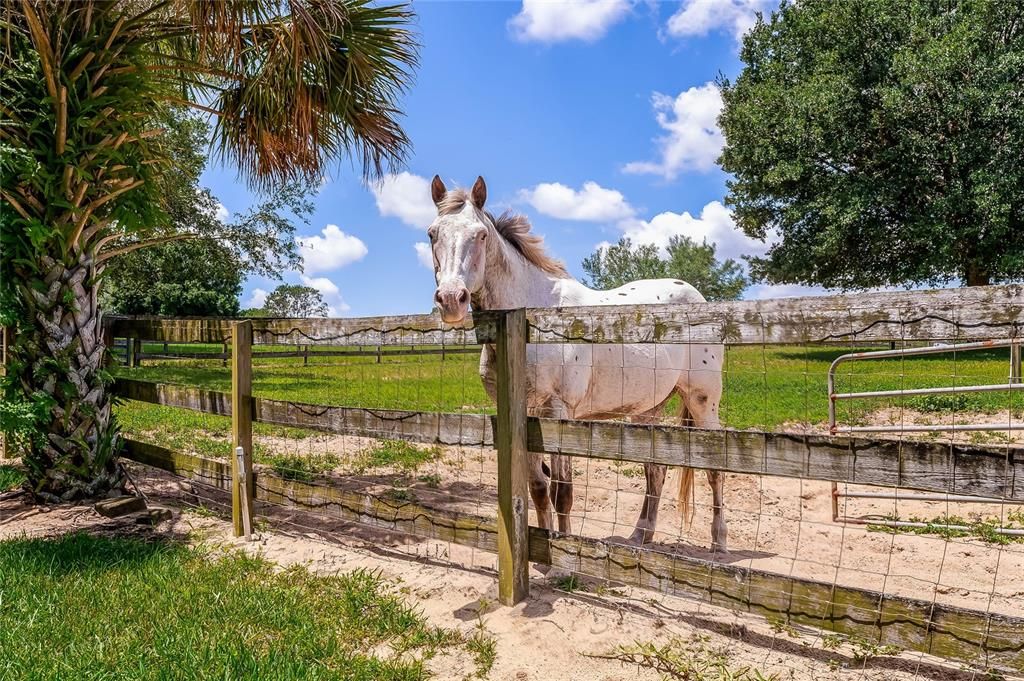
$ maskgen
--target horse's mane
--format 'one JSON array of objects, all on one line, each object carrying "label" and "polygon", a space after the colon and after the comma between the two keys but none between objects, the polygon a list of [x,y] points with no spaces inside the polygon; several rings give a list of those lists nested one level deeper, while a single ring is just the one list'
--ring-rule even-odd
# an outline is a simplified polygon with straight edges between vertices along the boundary
[{"label": "horse's mane", "polygon": [[[543,238],[531,232],[531,224],[526,216],[507,210],[497,217],[489,212],[476,210],[488,219],[502,238],[527,260],[549,274],[562,278],[571,278],[561,261],[549,255],[543,245]],[[456,189],[447,192],[438,206],[441,215],[459,213],[467,202],[471,202],[470,192],[463,189]]]}]

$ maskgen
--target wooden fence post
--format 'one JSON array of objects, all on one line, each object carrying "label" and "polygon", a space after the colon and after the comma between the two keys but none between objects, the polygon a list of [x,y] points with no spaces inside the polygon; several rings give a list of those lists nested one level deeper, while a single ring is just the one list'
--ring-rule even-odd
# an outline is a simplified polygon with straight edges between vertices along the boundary
[{"label": "wooden fence post", "polygon": [[129,368],[137,368],[139,365],[139,356],[141,349],[141,339],[131,337],[126,339],[126,363]]},{"label": "wooden fence post", "polygon": [[1010,346],[1010,373],[1009,382],[1012,384],[1018,384],[1022,382],[1022,345],[1023,341]]},{"label": "wooden fence post", "polygon": [[[232,329],[231,377],[232,441],[231,463],[232,477],[232,516],[235,536],[241,536],[245,533],[243,519],[247,513],[249,518],[254,517],[253,493],[252,440],[252,370],[251,361],[253,329],[251,319],[234,323]],[[244,454],[239,457],[234,454],[239,447]]]},{"label": "wooden fence post", "polygon": [[524,309],[507,312],[499,318],[497,329],[497,426],[495,436],[497,452],[499,601],[504,605],[515,605],[529,594],[529,540],[526,386],[526,344],[528,328]]}]

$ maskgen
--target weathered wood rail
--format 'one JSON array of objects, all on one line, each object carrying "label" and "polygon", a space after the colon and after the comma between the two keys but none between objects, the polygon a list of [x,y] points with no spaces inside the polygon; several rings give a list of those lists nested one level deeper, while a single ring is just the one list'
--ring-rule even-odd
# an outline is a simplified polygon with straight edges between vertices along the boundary
[{"label": "weathered wood rail", "polygon": [[[1024,447],[983,445],[756,431],[708,430],[669,425],[649,425],[602,421],[575,421],[529,417],[526,422],[527,451],[640,463],[653,463],[751,474],[777,476],[1004,499],[1024,503]],[[496,417],[480,414],[444,413],[317,405],[253,397],[252,417],[255,422],[373,438],[400,439],[438,445],[495,446]],[[124,398],[226,416],[231,416],[231,399],[227,393],[175,385],[120,379],[115,385],[115,393]]]},{"label": "weathered wood rail", "polygon": [[[526,310],[531,329],[529,342],[681,343],[782,344],[963,340],[1024,337],[1024,284],[954,289],[855,294],[814,297],[676,305],[615,306]],[[459,345],[496,342],[500,312],[475,313],[472,324],[452,328],[433,315],[336,319],[253,319],[254,344],[396,345],[431,344]],[[111,335],[170,342],[222,342],[230,337],[233,320],[216,318],[109,317],[106,322]]]},{"label": "weathered wood rail", "polygon": [[[1024,670],[1024,618],[984,612],[820,581],[803,579],[742,566],[717,563],[683,555],[590,538],[560,535],[531,526],[528,531],[528,560],[605,579],[616,584],[647,588],[798,625],[806,625],[854,637],[966,662],[985,668]],[[307,511],[371,527],[497,552],[499,527],[495,519],[431,507],[413,500],[401,500],[347,488],[343,478],[307,482],[282,478],[266,468],[257,466],[254,475],[255,501]],[[127,441],[126,458],[227,492],[232,488],[232,472],[228,462],[174,452],[152,444]]]},{"label": "weathered wood rail", "polygon": [[[480,347],[475,345],[469,346],[437,348],[397,348],[389,346],[377,346],[371,349],[341,350],[322,350],[310,351],[307,346],[300,346],[299,349],[279,351],[261,351],[252,353],[255,359],[302,358],[308,362],[308,358],[318,359],[336,357],[374,357],[379,362],[387,358],[414,356],[439,356],[443,359],[449,356],[480,353]],[[144,342],[140,340],[119,347],[125,349],[126,363],[130,366],[136,366],[139,361],[148,359],[159,360],[228,360],[231,356],[231,352],[174,352],[170,351],[150,352],[132,351],[134,344]]]}]

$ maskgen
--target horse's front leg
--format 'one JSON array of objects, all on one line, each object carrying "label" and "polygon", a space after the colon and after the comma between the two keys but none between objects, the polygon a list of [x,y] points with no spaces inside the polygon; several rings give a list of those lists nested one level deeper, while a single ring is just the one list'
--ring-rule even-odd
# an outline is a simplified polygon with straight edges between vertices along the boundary
[{"label": "horse's front leg", "polygon": [[530,474],[529,488],[536,512],[539,526],[543,529],[549,530],[553,528],[552,520],[551,503],[548,490],[550,476],[547,468],[544,463],[542,454],[528,453]]},{"label": "horse's front leg", "polygon": [[666,465],[644,464],[646,483],[645,496],[637,523],[634,531],[630,537],[630,541],[637,544],[641,544],[649,542],[653,539],[656,527],[661,493],[666,479],[667,469]]},{"label": "horse's front leg", "polygon": [[551,480],[550,491],[558,521],[559,532],[566,533],[571,533],[571,527],[570,514],[573,502],[572,469],[570,456],[552,454]]}]

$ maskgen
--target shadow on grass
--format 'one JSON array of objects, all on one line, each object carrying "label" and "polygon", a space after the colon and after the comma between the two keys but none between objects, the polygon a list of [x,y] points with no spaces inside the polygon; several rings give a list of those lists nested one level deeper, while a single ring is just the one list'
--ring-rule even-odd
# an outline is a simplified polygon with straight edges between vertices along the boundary
[{"label": "shadow on grass", "polygon": [[17,567],[18,572],[61,576],[74,574],[104,572],[115,567],[122,569],[137,569],[174,555],[185,555],[189,550],[185,543],[186,537],[162,534],[145,538],[107,536],[81,531],[56,537],[11,539],[0,542],[0,566]]}]

